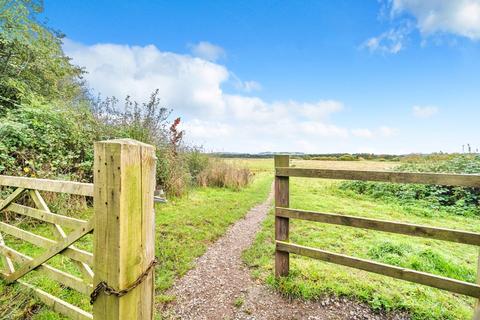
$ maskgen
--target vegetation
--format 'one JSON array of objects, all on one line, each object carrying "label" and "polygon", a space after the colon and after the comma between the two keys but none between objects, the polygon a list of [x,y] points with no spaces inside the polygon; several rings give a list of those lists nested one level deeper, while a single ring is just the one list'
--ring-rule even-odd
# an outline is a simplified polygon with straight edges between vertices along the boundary
[{"label": "vegetation", "polygon": [[251,185],[239,191],[229,189],[212,187],[195,189],[186,197],[172,199],[167,205],[157,205],[156,209],[157,229],[157,255],[160,259],[160,263],[157,267],[156,278],[157,292],[161,294],[157,296],[158,301],[167,301],[173,297],[162,295],[172,284],[176,278],[180,277],[193,267],[195,258],[202,255],[210,244],[223,235],[228,226],[244,216],[251,207],[265,200],[270,189],[273,177],[267,173],[257,173]]},{"label": "vegetation", "polygon": [[[239,191],[226,188],[199,188],[191,191],[187,197],[173,198],[166,204],[157,204],[156,209],[156,255],[159,259],[159,264],[156,268],[156,280],[157,298],[158,302],[170,300],[174,297],[165,296],[164,292],[171,286],[176,278],[181,276],[194,266],[194,259],[203,254],[209,245],[222,235],[230,225],[240,218],[253,206],[263,201],[269,192],[272,179],[272,175],[259,173],[251,184]],[[64,319],[49,309],[41,306],[29,293],[17,285],[7,286],[0,280],[0,319],[23,319],[31,316],[35,319]],[[88,311],[91,308],[88,297],[60,285],[56,282],[34,272],[28,276],[27,281],[36,285],[40,288],[82,308]],[[34,223],[30,220],[15,220],[11,223],[46,237],[52,237],[52,232],[46,223]],[[43,250],[12,237],[6,237],[7,245],[27,255],[34,256],[40,254]],[[74,275],[80,276],[79,270],[69,259],[57,256],[49,262],[53,266]],[[89,235],[78,244],[81,249],[92,250],[92,239]],[[84,219],[93,213],[84,210],[73,216]]]},{"label": "vegetation", "polygon": [[[264,199],[269,189],[271,176],[259,174],[254,180],[250,171],[209,157],[199,147],[187,145],[183,139],[185,134],[180,128],[180,118],[170,119],[171,110],[161,105],[158,91],[153,92],[147,102],[139,103],[127,97],[122,104],[114,97],[94,100],[82,80],[83,69],[72,64],[61,48],[63,35],[37,20],[42,8],[42,1],[30,0],[11,1],[0,0],[0,174],[92,182],[93,146],[95,141],[119,138],[130,138],[154,145],[157,153],[157,186],[164,189],[171,199],[168,204],[157,207],[158,244],[157,251],[161,264],[157,271],[159,293],[169,287],[175,278],[193,266],[193,259],[203,253],[208,245],[222,234],[230,224],[244,215],[250,207]],[[40,319],[61,319],[59,315],[41,306],[28,292],[17,285],[7,286],[0,279],[0,318],[17,319],[31,318]],[[27,281],[50,293],[87,310],[91,308],[86,297],[32,271],[25,277]],[[89,204],[75,196],[53,195],[46,192],[45,197],[52,211],[85,218],[92,214]],[[53,238],[52,230],[45,224],[7,212],[0,219],[48,238]],[[31,257],[41,254],[44,250],[6,235],[6,244]],[[54,267],[80,277],[79,269],[68,259],[58,256],[49,261]],[[91,252],[92,239],[89,235],[77,245]],[[3,197],[12,190],[1,188],[0,193]]]},{"label": "vegetation", "polygon": [[230,163],[217,159],[215,160],[211,160],[205,169],[198,174],[197,181],[199,185],[204,187],[208,186],[221,187],[225,187],[237,190],[248,185],[251,179],[251,173],[249,169],[240,167]]},{"label": "vegetation", "polygon": [[[363,194],[386,201],[391,201],[404,204],[409,203],[414,203],[433,210],[444,210],[452,214],[465,215],[480,215],[480,189],[476,188],[450,187],[442,186],[394,184],[356,181],[349,181],[340,183],[340,188],[344,190],[351,190],[359,194]],[[434,160],[430,158],[424,158],[419,162],[408,162],[400,165],[395,168],[396,171],[418,172],[435,172],[458,173],[480,173],[480,156],[476,155],[458,155]]]},{"label": "vegetation", "polygon": [[61,47],[63,35],[37,20],[38,13],[42,11],[42,2],[37,0],[12,1],[8,0],[0,0],[0,95],[1,104],[0,113],[6,109],[17,108],[19,104],[28,104],[39,99],[46,101],[73,101],[81,98],[83,87],[81,83],[82,69],[71,64],[69,59],[63,52]]},{"label": "vegetation", "polygon": [[[305,299],[316,299],[332,294],[358,299],[367,303],[375,310],[405,310],[411,313],[413,319],[464,319],[471,318],[474,303],[474,299],[440,290],[303,257],[291,255],[291,274],[286,278],[278,281],[273,277],[274,227],[274,218],[272,212],[265,222],[252,247],[244,253],[244,260],[252,269],[253,275],[287,296]],[[295,220],[291,220],[290,231],[290,240],[295,243],[309,246],[436,274],[470,282],[475,282],[478,249],[472,246],[360,229]],[[460,216],[451,212],[445,207],[434,209],[426,206],[420,200],[407,203],[396,201],[388,201],[352,191],[339,188],[339,182],[304,178],[292,178],[290,205],[294,208],[318,211],[344,213],[350,215],[444,227],[479,232],[478,218],[472,215]],[[292,165],[301,167],[298,161],[293,161]],[[378,169],[378,162],[371,165]],[[345,168],[340,163],[336,168]]]},{"label": "vegetation", "polygon": [[92,182],[93,146],[94,141],[117,138],[131,138],[157,146],[157,185],[165,190],[170,196],[180,196],[197,183],[197,175],[207,167],[209,160],[199,148],[186,145],[183,141],[184,132],[179,130],[180,118],[170,120],[171,110],[161,106],[158,91],[153,92],[149,100],[141,104],[127,97],[122,106],[115,97],[103,99],[93,99],[81,79],[84,70],[71,64],[70,60],[61,49],[63,35],[36,20],[42,9],[41,1],[14,1],[0,0],[0,59],[3,70],[0,74],[0,174],[56,178]]}]

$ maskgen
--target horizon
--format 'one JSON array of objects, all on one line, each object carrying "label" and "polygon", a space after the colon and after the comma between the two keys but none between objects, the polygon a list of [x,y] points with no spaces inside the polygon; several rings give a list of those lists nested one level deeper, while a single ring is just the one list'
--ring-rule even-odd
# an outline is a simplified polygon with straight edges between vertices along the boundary
[{"label": "horizon", "polygon": [[290,1],[218,2],[213,1],[176,3],[140,1],[136,2],[119,1],[114,4],[89,1],[70,3],[58,1],[45,1],[44,17],[50,26],[65,33],[64,50],[74,63],[87,69],[85,77],[92,94],[120,98],[130,95],[139,102],[145,101],[153,90],[158,89],[163,105],[173,109],[173,117],[181,117],[188,142],[216,152],[258,153],[267,151],[290,150],[307,153],[357,153],[400,154],[462,151],[462,145],[471,144],[474,151],[478,146],[479,134],[475,122],[480,114],[480,58],[480,0],[447,1],[400,0],[359,2],[353,1],[299,3]]}]

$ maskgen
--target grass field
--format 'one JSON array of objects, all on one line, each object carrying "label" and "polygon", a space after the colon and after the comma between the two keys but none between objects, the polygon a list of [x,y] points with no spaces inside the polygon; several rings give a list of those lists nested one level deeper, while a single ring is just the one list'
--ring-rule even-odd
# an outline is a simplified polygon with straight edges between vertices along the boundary
[{"label": "grass field", "polygon": [[[185,197],[170,200],[167,204],[156,204],[156,255],[159,259],[159,264],[156,268],[156,289],[158,302],[166,301],[173,299],[163,294],[172,285],[173,281],[194,266],[194,259],[203,254],[208,246],[224,233],[230,224],[241,218],[251,207],[265,200],[273,180],[272,175],[265,172],[257,172],[251,185],[239,191],[217,188],[195,188]],[[31,318],[37,320],[65,319],[51,310],[38,304],[31,294],[17,285],[8,286],[0,279],[0,319],[20,319]],[[85,310],[90,311],[91,307],[86,296],[61,286],[56,282],[33,272],[27,276],[29,282],[35,284],[44,290],[80,307]],[[44,251],[24,242],[16,241],[10,237],[6,237],[7,244],[21,252],[31,256],[39,254]],[[79,271],[68,259],[57,256],[49,262],[60,269],[79,276]],[[44,224],[27,224],[21,226],[46,237],[52,237],[51,229]],[[78,246],[91,251],[91,235]]]},{"label": "grass field", "polygon": [[[252,269],[253,275],[288,296],[306,299],[315,299],[327,294],[334,294],[355,298],[366,302],[374,309],[394,310],[399,309],[409,311],[414,319],[469,319],[472,315],[473,299],[432,288],[298,256],[291,255],[291,275],[277,282],[273,276],[273,242],[274,220],[273,213],[270,213],[252,247],[244,253],[244,260]],[[295,220],[291,220],[290,240],[295,243],[415,269],[475,283],[478,249],[472,246],[345,227]],[[352,215],[461,229],[480,232],[479,218],[456,216],[440,211],[434,211],[423,204],[404,205],[399,202],[385,202],[338,189],[337,182],[318,179],[291,178],[291,207],[310,210],[343,213]],[[396,163],[362,161],[358,162],[322,161],[293,161],[292,165],[299,167],[376,169],[380,170],[392,168]],[[250,160],[252,167],[267,166],[263,161]]]}]

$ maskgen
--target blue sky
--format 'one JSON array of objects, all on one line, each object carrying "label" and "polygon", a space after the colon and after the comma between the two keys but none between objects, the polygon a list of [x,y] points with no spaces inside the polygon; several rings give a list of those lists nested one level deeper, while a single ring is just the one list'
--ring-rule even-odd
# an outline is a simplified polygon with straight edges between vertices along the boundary
[{"label": "blue sky", "polygon": [[477,123],[480,113],[480,0],[286,1],[47,1],[44,14],[49,25],[67,34],[64,49],[74,62],[85,67],[88,72],[86,78],[93,92],[121,97],[129,94],[139,100],[145,100],[150,92],[158,88],[164,104],[174,109],[174,116],[181,116],[189,141],[203,145],[207,150],[253,152],[274,151],[407,153],[412,152],[461,151],[462,145],[469,143],[475,148],[480,147]]}]

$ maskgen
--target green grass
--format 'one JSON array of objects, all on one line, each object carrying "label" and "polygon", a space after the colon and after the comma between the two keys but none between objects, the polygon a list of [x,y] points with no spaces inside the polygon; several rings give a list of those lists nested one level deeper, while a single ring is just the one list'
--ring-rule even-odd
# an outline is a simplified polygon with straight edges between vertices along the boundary
[{"label": "green grass", "polygon": [[[168,204],[156,204],[156,255],[159,259],[159,264],[156,268],[156,289],[158,302],[167,301],[173,298],[164,295],[165,291],[171,286],[176,278],[181,276],[194,266],[194,259],[203,254],[209,245],[222,235],[230,225],[245,215],[248,210],[255,205],[265,200],[272,182],[272,175],[262,172],[257,172],[253,181],[249,186],[239,191],[219,188],[200,188],[194,189],[185,197],[170,200]],[[0,279],[0,319],[24,319],[30,317],[35,320],[57,320],[65,318],[43,306],[33,297],[29,291],[16,284],[8,286]],[[43,290],[82,308],[87,311],[91,311],[88,297],[77,292],[61,286],[57,282],[37,274],[35,271],[23,278],[28,282],[34,284]],[[44,250],[6,235],[5,240],[10,247],[30,256],[40,255]],[[79,269],[68,259],[61,256],[56,256],[48,263],[59,269],[80,277]],[[20,224],[22,228],[46,237],[52,238],[52,230],[45,224],[32,224],[27,222]],[[80,248],[91,251],[92,237],[88,236],[76,245]]]},{"label": "green grass", "polygon": [[[375,310],[406,310],[412,314],[413,319],[464,319],[471,318],[474,299],[440,290],[303,257],[291,255],[291,271],[289,276],[277,281],[273,276],[273,241],[274,219],[271,212],[252,247],[244,253],[244,259],[251,268],[254,276],[264,281],[284,294],[294,297],[306,299],[316,299],[328,294],[332,294],[350,297],[366,302]],[[374,231],[295,220],[291,220],[290,240],[295,243],[432,273],[470,282],[475,282],[478,248],[449,242],[397,235]],[[350,192],[338,190],[336,182],[315,179],[292,178],[291,183],[291,207],[319,211],[335,212],[374,218],[438,226],[480,232],[479,218],[455,216],[446,212],[435,211],[421,204],[404,205],[398,202],[384,202]]]}]

